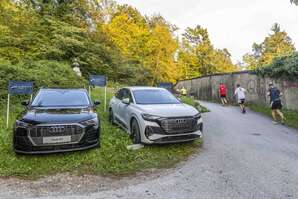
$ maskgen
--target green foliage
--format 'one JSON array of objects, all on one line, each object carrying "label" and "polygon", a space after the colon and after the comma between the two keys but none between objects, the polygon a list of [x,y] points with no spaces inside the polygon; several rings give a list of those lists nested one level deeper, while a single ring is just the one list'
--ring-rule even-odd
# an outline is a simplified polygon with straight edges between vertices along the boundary
[{"label": "green foliage", "polygon": [[[82,72],[85,78],[92,73],[104,74],[108,76],[110,80],[114,80],[119,79],[119,75],[122,75],[122,58],[119,50],[110,40],[107,34],[102,31],[102,24],[98,24],[91,30],[84,18],[82,19],[75,15],[70,15],[70,11],[78,7],[70,7],[75,5],[76,0],[70,5],[63,3],[56,6],[52,7],[47,4],[47,9],[50,9],[45,13],[41,13],[37,10],[22,6],[17,6],[8,1],[0,2],[0,59],[8,60],[11,64],[17,64],[26,60],[31,60],[35,61],[42,60],[52,60],[71,64],[75,58],[78,60]],[[79,9],[87,9],[91,12],[88,6],[84,6]],[[67,13],[64,9],[70,9]],[[55,12],[49,8],[57,10]],[[93,20],[94,23],[98,21]]]},{"label": "green foliage", "polygon": [[[130,66],[139,66],[140,70],[135,70],[136,79],[136,83],[155,85],[157,82],[166,81],[175,82],[179,76],[178,68],[174,60],[174,55],[176,52],[178,45],[177,41],[173,37],[173,33],[174,29],[172,25],[168,24],[165,19],[160,16],[145,17],[140,14],[139,11],[127,5],[122,6],[118,6],[117,10],[112,16],[110,23],[104,25],[104,29],[111,39],[120,50],[121,54],[129,63],[135,63]],[[125,65],[127,68],[127,61]],[[138,77],[144,77],[141,79]]]},{"label": "green foliage", "polygon": [[55,1],[33,0],[20,0],[16,1],[4,0],[0,2],[0,59],[9,61],[13,65],[21,64],[31,60],[35,62],[41,60],[57,61],[71,66],[73,61],[77,60],[84,77],[87,78],[90,73],[107,75],[111,81],[129,84],[145,84],[154,85],[158,82],[174,82],[179,79],[218,72],[232,71],[236,69],[231,60],[229,52],[225,49],[221,50],[213,48],[207,30],[199,26],[193,29],[189,28],[185,32],[183,41],[180,43],[175,34],[177,27],[169,23],[161,15],[144,16],[136,9],[128,5],[118,5],[112,0],[105,1],[93,0],[59,0]]},{"label": "green foliage", "polygon": [[296,52],[291,55],[275,58],[271,64],[256,69],[257,74],[263,76],[267,76],[275,78],[280,78],[297,80],[298,74],[298,52]]},{"label": "green foliage", "polygon": [[280,25],[276,23],[272,26],[271,31],[272,33],[267,36],[261,44],[258,44],[254,43],[252,47],[252,53],[247,53],[247,54],[243,56],[243,60],[246,64],[248,67],[248,69],[255,69],[259,67],[262,67],[272,62],[274,58],[286,55],[289,55],[295,52],[295,48],[290,37],[289,37],[285,31],[281,31],[280,26]]},{"label": "green foliage", "polygon": [[[119,128],[111,125],[108,121],[108,115],[103,110],[103,106],[100,106],[97,111],[101,118],[102,132],[102,137],[101,148],[78,152],[38,156],[36,155],[32,156],[16,155],[12,149],[12,128],[6,129],[0,128],[0,177],[18,177],[35,178],[47,175],[52,175],[63,172],[69,172],[73,174],[101,174],[105,175],[109,174],[116,175],[130,174],[152,168],[167,168],[186,158],[198,149],[201,143],[200,139],[192,143],[174,144],[159,146],[146,146],[142,149],[135,151],[131,151],[127,150],[126,146],[132,144],[128,134]],[[92,91],[92,99],[99,99],[103,102],[104,96],[103,89],[96,89]],[[15,104],[11,119],[13,120],[22,109],[19,104]],[[4,117],[0,115],[0,126],[4,127]],[[108,89],[108,100],[111,98],[113,93],[111,89]]]},{"label": "green foliage", "polygon": [[231,60],[231,56],[227,49],[219,50],[221,49],[215,49],[210,41],[208,31],[204,28],[198,25],[194,28],[187,28],[185,33],[183,34],[182,43],[179,50],[178,57],[178,63],[181,69],[182,77],[184,79],[195,77],[202,75],[207,75],[220,72],[229,72],[237,70],[237,67],[233,64]]},{"label": "green foliage", "polygon": [[6,98],[5,94],[7,89],[7,85],[9,80],[33,81],[36,88],[44,86],[47,87],[83,87],[88,83],[84,79],[77,77],[69,65],[69,64],[61,62],[45,60],[35,61],[30,61],[20,62],[17,64],[12,64],[7,61],[0,60],[0,91],[1,89],[0,95],[0,99]]}]

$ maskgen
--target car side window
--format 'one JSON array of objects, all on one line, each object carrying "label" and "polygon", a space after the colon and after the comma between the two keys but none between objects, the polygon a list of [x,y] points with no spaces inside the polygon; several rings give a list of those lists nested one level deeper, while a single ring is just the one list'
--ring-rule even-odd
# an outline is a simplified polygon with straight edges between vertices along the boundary
[{"label": "car side window", "polygon": [[123,89],[122,89],[118,90],[118,91],[115,96],[117,99],[122,100],[123,96]]},{"label": "car side window", "polygon": [[133,99],[131,93],[129,89],[123,89],[123,95],[122,99],[129,98],[131,103],[132,101],[133,103]]}]

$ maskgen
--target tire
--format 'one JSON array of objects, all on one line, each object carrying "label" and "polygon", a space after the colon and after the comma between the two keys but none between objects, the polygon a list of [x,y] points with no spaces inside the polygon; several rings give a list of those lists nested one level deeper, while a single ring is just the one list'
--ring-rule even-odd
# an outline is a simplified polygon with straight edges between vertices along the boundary
[{"label": "tire", "polygon": [[131,125],[131,139],[132,137],[133,144],[140,144],[141,142],[140,129],[138,123],[136,119],[133,119]]},{"label": "tire", "polygon": [[113,111],[111,108],[109,111],[109,120],[110,124],[115,125],[114,116]]}]

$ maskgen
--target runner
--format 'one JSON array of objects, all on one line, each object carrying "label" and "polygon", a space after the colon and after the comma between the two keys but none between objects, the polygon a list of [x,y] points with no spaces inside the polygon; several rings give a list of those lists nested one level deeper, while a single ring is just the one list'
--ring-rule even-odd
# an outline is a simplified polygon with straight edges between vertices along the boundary
[{"label": "runner", "polygon": [[272,82],[270,82],[269,85],[269,90],[267,94],[269,97],[270,95],[270,103],[272,111],[273,123],[274,124],[278,124],[277,116],[279,115],[281,119],[281,124],[282,124],[286,123],[284,122],[285,118],[282,112],[281,113],[282,105],[280,97],[282,96],[282,94],[279,89],[278,89],[274,86]]},{"label": "runner", "polygon": [[227,96],[227,90],[225,85],[221,82],[219,88],[219,94],[221,101],[221,102],[224,107],[227,103],[226,94]]},{"label": "runner", "polygon": [[182,96],[186,96],[187,94],[187,89],[183,86],[180,90],[180,92]]},{"label": "runner", "polygon": [[242,113],[244,114],[246,113],[245,100],[245,95],[246,89],[242,88],[239,83],[238,85],[237,83],[237,87],[234,93],[234,96],[236,96],[238,100],[238,102],[240,106]]}]

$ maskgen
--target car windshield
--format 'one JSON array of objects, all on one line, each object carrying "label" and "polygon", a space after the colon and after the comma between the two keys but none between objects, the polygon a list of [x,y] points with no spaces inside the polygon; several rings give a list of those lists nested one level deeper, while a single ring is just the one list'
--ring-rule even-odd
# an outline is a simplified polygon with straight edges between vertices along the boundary
[{"label": "car windshield", "polygon": [[167,90],[159,89],[146,89],[142,90],[137,90],[133,91],[133,93],[135,100],[137,104],[145,104],[143,105],[152,104],[180,104],[181,102],[168,91]]},{"label": "car windshield", "polygon": [[90,102],[87,93],[83,91],[79,90],[41,90],[35,98],[33,102],[32,101],[32,106],[37,107],[64,107],[83,106],[89,106]]}]

